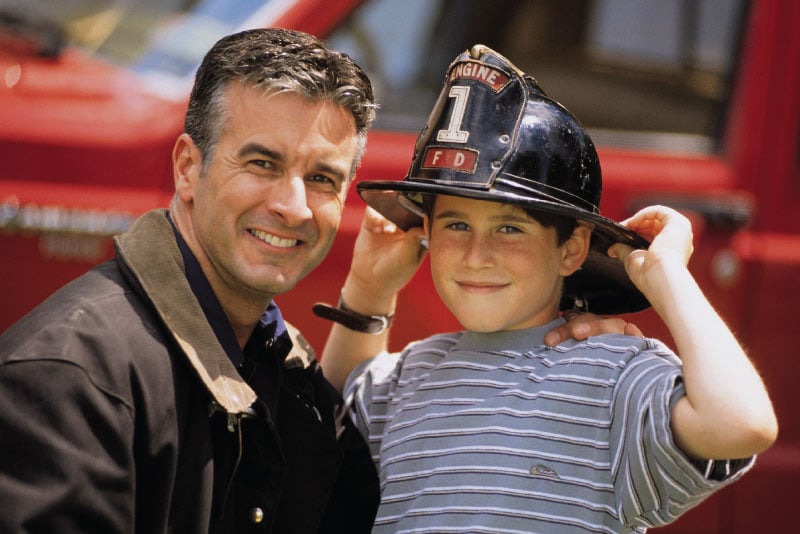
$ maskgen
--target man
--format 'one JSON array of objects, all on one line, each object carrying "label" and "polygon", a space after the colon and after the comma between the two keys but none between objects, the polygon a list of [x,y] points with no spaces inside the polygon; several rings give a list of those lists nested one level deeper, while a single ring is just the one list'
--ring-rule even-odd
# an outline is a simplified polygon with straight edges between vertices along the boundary
[{"label": "man", "polygon": [[363,152],[376,107],[369,79],[346,55],[330,50],[314,37],[291,30],[250,30],[223,38],[211,48],[198,71],[185,122],[185,132],[177,139],[173,152],[175,195],[169,210],[148,212],[115,241],[116,256],[62,289],[0,337],[0,442],[0,531],[81,532],[266,532],[368,531],[377,505],[377,479],[362,440],[349,427],[337,428],[335,418],[339,395],[322,376],[313,353],[297,330],[283,320],[272,298],[287,291],[319,264],[329,250],[338,226],[347,189]]},{"label": "man", "polygon": [[[198,72],[182,134],[173,148],[176,193],[169,210],[147,213],[115,241],[116,256],[58,292],[0,337],[0,397],[8,408],[0,418],[0,531],[167,532],[245,531],[251,527],[278,532],[310,532],[349,516],[324,516],[330,496],[348,492],[335,486],[345,454],[336,439],[333,408],[339,398],[320,374],[313,353],[298,332],[283,321],[271,298],[288,290],[321,262],[333,242],[348,186],[363,151],[375,108],[370,80],[346,55],[331,51],[310,35],[277,29],[248,31],[224,38],[211,49]],[[374,509],[348,518],[368,524]]]}]

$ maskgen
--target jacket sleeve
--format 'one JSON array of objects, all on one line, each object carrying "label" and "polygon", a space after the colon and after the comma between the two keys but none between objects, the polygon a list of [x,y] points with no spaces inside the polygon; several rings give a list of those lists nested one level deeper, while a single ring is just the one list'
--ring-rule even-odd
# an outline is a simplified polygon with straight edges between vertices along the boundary
[{"label": "jacket sleeve", "polygon": [[79,365],[55,358],[29,358],[23,361],[7,361],[0,368],[0,464],[0,532],[34,531],[39,532],[134,532],[134,512],[132,455],[133,428],[131,407],[119,398],[97,386]]}]

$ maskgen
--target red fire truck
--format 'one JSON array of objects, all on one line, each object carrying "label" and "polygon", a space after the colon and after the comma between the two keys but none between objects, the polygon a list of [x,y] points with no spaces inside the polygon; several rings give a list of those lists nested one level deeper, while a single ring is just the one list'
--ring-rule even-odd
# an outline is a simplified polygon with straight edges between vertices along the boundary
[{"label": "red fire truck", "polygon": [[[414,139],[437,95],[447,63],[460,51],[479,41],[500,51],[535,77],[548,94],[563,103],[586,124],[599,148],[604,177],[602,213],[619,221],[645,204],[662,203],[684,210],[695,222],[696,250],[690,266],[709,297],[747,347],[770,389],[781,426],[779,439],[742,481],[719,493],[663,531],[680,532],[783,532],[794,524],[791,508],[800,474],[800,419],[791,400],[800,372],[791,349],[794,302],[800,302],[800,219],[791,216],[800,201],[800,3],[793,0],[497,0],[490,3],[473,0],[146,0],[108,3],[100,0],[8,1],[0,10],[0,328],[7,327],[60,286],[111,255],[111,238],[147,209],[167,206],[172,192],[170,149],[179,132],[193,72],[204,52],[221,35],[250,26],[295,27],[327,38],[334,47],[348,51],[371,73],[382,107],[357,179],[402,179],[410,161]],[[284,313],[319,349],[330,325],[309,312],[314,301],[336,302],[364,205],[354,193],[348,199],[341,230],[328,259],[292,292],[277,299]],[[424,267],[401,297],[392,337],[394,349],[429,333],[458,328],[438,299]],[[628,316],[649,335],[671,339],[651,311]]]}]

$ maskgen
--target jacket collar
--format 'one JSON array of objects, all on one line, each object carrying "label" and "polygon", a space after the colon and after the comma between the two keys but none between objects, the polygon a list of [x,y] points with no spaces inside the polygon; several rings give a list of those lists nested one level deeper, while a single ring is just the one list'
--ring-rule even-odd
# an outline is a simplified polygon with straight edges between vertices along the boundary
[{"label": "jacket collar", "polygon": [[[166,215],[166,209],[152,210],[136,220],[127,232],[114,238],[117,255],[126,263],[156,308],[163,321],[204,384],[216,401],[229,413],[248,413],[257,395],[243,380],[225,352],[208,322],[186,278],[182,258],[171,226]],[[315,357],[312,349],[296,328],[287,323],[287,328],[294,345],[284,364],[285,367],[306,367]]]}]

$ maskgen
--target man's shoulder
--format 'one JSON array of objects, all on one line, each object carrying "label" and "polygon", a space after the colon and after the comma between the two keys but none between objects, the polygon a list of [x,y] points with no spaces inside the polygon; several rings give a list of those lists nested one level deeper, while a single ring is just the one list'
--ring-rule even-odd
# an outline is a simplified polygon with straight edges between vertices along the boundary
[{"label": "man's shoulder", "polygon": [[[135,324],[142,325],[141,305],[114,260],[108,260],[70,282],[50,296],[0,335],[0,363],[4,363],[8,358],[56,358],[68,360],[77,355],[84,357],[90,353],[96,353],[113,338],[118,338],[127,332],[139,337],[144,326],[135,329]],[[121,347],[125,344],[117,342]]]},{"label": "man's shoulder", "polygon": [[285,360],[285,367],[290,368],[306,368],[312,365],[313,362],[316,362],[316,355],[314,349],[298,329],[290,323],[285,321],[286,328],[293,345],[291,350]]}]

